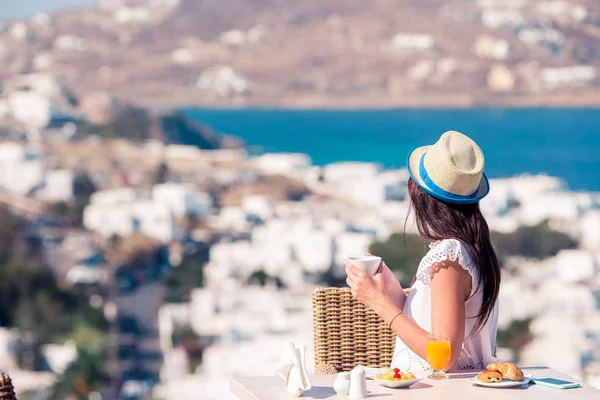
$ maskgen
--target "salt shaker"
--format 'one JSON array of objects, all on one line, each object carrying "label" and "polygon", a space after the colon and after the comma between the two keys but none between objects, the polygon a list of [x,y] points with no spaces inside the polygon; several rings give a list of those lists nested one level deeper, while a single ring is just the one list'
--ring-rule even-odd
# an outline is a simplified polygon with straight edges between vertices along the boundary
[{"label": "salt shaker", "polygon": [[350,373],[348,372],[341,372],[337,374],[337,378],[334,382],[333,387],[335,391],[337,394],[348,395],[350,390]]},{"label": "salt shaker", "polygon": [[355,367],[351,372],[350,380],[349,399],[353,400],[362,399],[367,397],[366,378],[366,374],[363,368],[359,367]]}]

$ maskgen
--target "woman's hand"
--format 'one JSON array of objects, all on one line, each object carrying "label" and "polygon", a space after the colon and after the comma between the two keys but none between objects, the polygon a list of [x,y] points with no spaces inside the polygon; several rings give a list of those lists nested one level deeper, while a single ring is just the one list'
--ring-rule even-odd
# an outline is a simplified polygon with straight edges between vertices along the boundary
[{"label": "woman's hand", "polygon": [[349,261],[346,261],[346,270],[347,276],[346,283],[350,286],[353,298],[359,301],[369,308],[376,310],[377,306],[382,303],[386,295],[383,278],[383,273],[379,272],[371,277],[367,272],[363,271],[350,263]]},{"label": "woman's hand", "polygon": [[389,267],[382,261],[378,270],[378,272],[382,274],[383,281],[385,290],[388,295],[395,293],[402,290],[400,283],[395,276]]},{"label": "woman's hand", "polygon": [[[382,261],[379,267],[378,272],[382,274],[383,278],[383,282],[386,295],[390,297],[394,303],[401,309],[403,310],[406,298],[406,295],[400,283],[394,274],[388,266]],[[368,252],[366,255],[371,256]]]}]

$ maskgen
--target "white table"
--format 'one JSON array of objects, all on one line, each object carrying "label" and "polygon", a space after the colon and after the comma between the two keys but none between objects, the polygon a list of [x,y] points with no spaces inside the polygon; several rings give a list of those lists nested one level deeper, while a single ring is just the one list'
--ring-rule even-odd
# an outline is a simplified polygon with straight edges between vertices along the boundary
[{"label": "white table", "polygon": [[[531,385],[507,389],[481,387],[466,381],[477,373],[451,373],[449,379],[442,381],[434,381],[426,378],[407,389],[392,389],[384,387],[375,381],[367,380],[368,399],[410,399],[445,400],[449,399],[472,400],[517,400],[521,399],[536,400],[573,399],[582,400],[600,400],[600,391],[583,383],[581,388],[567,389],[555,389],[538,385]],[[242,400],[276,400],[297,399],[286,393],[284,382],[280,377],[243,377],[232,379],[230,383],[230,391]],[[332,388],[336,375],[311,376],[312,389],[304,394],[300,399],[313,399],[348,400],[347,396],[337,395]],[[525,374],[533,374],[534,378],[549,377],[571,381],[578,381],[569,375],[551,369],[534,367],[530,368],[522,368]]]}]

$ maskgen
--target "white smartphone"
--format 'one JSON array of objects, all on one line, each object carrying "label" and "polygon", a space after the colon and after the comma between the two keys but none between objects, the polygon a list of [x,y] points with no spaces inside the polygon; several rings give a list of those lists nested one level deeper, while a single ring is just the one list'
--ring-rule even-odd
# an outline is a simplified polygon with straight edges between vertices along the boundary
[{"label": "white smartphone", "polygon": [[553,378],[532,378],[532,383],[559,389],[563,389],[576,388],[581,386],[580,383],[567,381]]}]

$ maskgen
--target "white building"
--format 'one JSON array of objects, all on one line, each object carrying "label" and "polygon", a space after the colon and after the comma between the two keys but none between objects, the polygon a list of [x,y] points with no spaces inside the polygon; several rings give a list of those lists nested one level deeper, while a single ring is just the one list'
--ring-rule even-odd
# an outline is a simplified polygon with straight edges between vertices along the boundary
[{"label": "white building", "polygon": [[[192,291],[189,307],[189,325],[199,335],[217,335],[220,339],[218,343],[207,348],[204,352],[202,365],[193,373],[178,376],[174,373],[161,373],[161,381],[155,390],[154,394],[163,398],[194,399],[227,398],[223,388],[229,378],[236,376],[245,376],[270,375],[274,374],[282,353],[290,341],[308,347],[307,368],[312,372],[312,322],[310,287],[306,287],[299,290],[277,290],[273,288],[245,287],[233,287],[221,290],[197,289]],[[165,356],[172,372],[183,372],[185,357],[180,354],[174,357]],[[170,325],[166,318],[159,318],[159,331],[168,334],[169,330],[160,328],[162,324]]]},{"label": "white building", "polygon": [[70,170],[47,170],[45,173],[43,186],[37,193],[38,197],[44,200],[54,202],[67,202],[74,198],[74,173]]},{"label": "white building", "polygon": [[187,185],[174,183],[156,184],[152,190],[152,196],[154,203],[166,206],[172,213],[176,217],[183,217],[189,215],[202,216],[207,214],[212,207],[212,199],[209,194],[197,191]]},{"label": "white building", "polygon": [[71,339],[63,344],[48,344],[44,345],[42,351],[52,371],[57,374],[61,374],[77,359],[77,349],[75,344]]},{"label": "white building", "polygon": [[44,177],[45,163],[43,154],[38,151],[28,149],[16,143],[0,143],[0,186],[7,190],[24,196],[33,190],[41,186],[44,181]]},{"label": "white building", "polygon": [[536,224],[548,219],[557,219],[569,221],[575,221],[587,211],[593,207],[593,199],[589,193],[559,192],[549,192],[525,199],[521,200],[521,204],[519,210],[521,222],[528,224]]},{"label": "white building", "polygon": [[421,51],[432,50],[436,48],[436,43],[434,38],[432,35],[421,33],[398,33],[392,38],[390,42],[393,47],[400,50]]},{"label": "white building", "polygon": [[19,21],[20,22],[15,22],[9,29],[9,33],[12,38],[16,40],[25,40],[29,37],[30,33],[30,31],[27,25],[23,22]]},{"label": "white building", "polygon": [[129,236],[139,232],[162,242],[168,242],[174,239],[177,233],[175,220],[171,209],[164,204],[138,197],[134,190],[125,188],[96,192],[91,197],[90,204],[84,209],[83,218],[84,228],[99,233],[105,237],[110,237],[114,235]]},{"label": "white building", "polygon": [[259,195],[253,195],[251,196],[245,196],[242,201],[242,208],[247,215],[254,215],[264,220],[268,219],[273,217],[275,212],[275,204],[268,197]]},{"label": "white building", "polygon": [[222,43],[228,45],[235,45],[240,46],[246,44],[247,40],[247,36],[245,31],[237,29],[226,31],[220,34],[218,40]]},{"label": "white building", "polygon": [[524,25],[526,21],[525,18],[520,10],[516,8],[487,8],[482,10],[481,17],[483,24],[490,29],[496,29],[504,27],[515,28]]},{"label": "white building", "polygon": [[583,248],[594,251],[599,252],[600,246],[600,210],[590,210],[582,216],[580,225],[581,231],[580,235],[581,239],[581,244]]},{"label": "white building", "polygon": [[330,268],[333,262],[334,240],[334,236],[330,233],[323,231],[309,228],[304,230],[299,230],[295,232],[292,240],[295,257],[302,266],[305,271],[312,273],[324,273]]},{"label": "white building", "polygon": [[361,256],[368,252],[369,247],[373,240],[373,235],[364,233],[350,232],[345,232],[336,236],[335,241],[335,246],[334,261],[335,267],[333,271],[336,276],[345,276],[345,262],[348,257],[357,256]]},{"label": "white building", "polygon": [[246,212],[240,207],[231,206],[221,207],[219,214],[216,217],[207,219],[209,223],[214,229],[226,231],[226,230],[240,232],[247,232],[250,228],[250,224],[248,220]]},{"label": "white building", "polygon": [[53,115],[57,114],[60,107],[50,98],[42,94],[36,92],[23,90],[11,92],[8,97],[8,103],[12,117],[16,120],[34,128],[40,128],[46,126],[51,120]]},{"label": "white building", "polygon": [[510,46],[507,40],[494,37],[486,35],[481,35],[476,38],[474,48],[475,52],[479,57],[484,58],[489,58],[499,60],[503,60],[507,59],[510,53]]},{"label": "white building", "polygon": [[514,75],[506,65],[502,64],[495,64],[490,70],[487,76],[487,80],[488,86],[492,91],[497,92],[510,92],[514,89],[516,80]]},{"label": "white building", "polygon": [[230,97],[240,95],[247,95],[251,93],[250,84],[246,78],[246,77],[229,66],[219,66],[210,68],[201,73],[196,84],[198,88],[222,97]]},{"label": "white building", "polygon": [[253,163],[265,173],[270,174],[280,174],[284,175],[293,174],[302,174],[306,172],[312,164],[312,160],[308,155],[301,153],[267,153],[259,156],[253,159]]},{"label": "white building", "polygon": [[361,180],[366,179],[375,178],[380,171],[380,167],[374,163],[350,162],[340,162],[326,165],[323,169],[323,176],[325,183],[335,186],[344,181]]},{"label": "white building", "polygon": [[550,1],[544,1],[536,3],[536,11],[541,15],[550,17],[557,20],[569,22],[571,21],[580,22],[584,21],[589,16],[589,11],[584,6],[575,4],[561,0],[554,0]]},{"label": "white building", "polygon": [[419,60],[411,67],[407,71],[407,75],[411,80],[416,81],[422,81],[431,76],[435,71],[436,65],[433,60]]},{"label": "white building", "polygon": [[114,16],[114,20],[119,23],[146,23],[152,21],[152,16],[151,12],[148,8],[140,6],[132,7],[122,6],[115,11]]},{"label": "white building", "polygon": [[564,35],[559,31],[554,29],[538,28],[524,28],[519,31],[518,37],[523,43],[528,44],[553,45],[561,46],[564,43],[565,39]]},{"label": "white building", "polygon": [[174,63],[181,64],[188,64],[192,62],[194,60],[195,56],[192,50],[188,48],[178,48],[171,53],[171,58]]},{"label": "white building", "polygon": [[110,189],[96,192],[91,195],[90,200],[90,204],[101,205],[113,205],[133,202],[137,197],[135,190],[130,188],[120,188],[116,189]]},{"label": "white building", "polygon": [[596,258],[595,254],[589,251],[574,249],[576,250],[563,250],[558,253],[556,257],[556,273],[559,279],[565,282],[571,283],[575,283],[579,282],[584,283],[592,280],[597,272]]},{"label": "white building", "polygon": [[87,40],[73,35],[60,35],[54,42],[54,49],[62,51],[73,51],[84,52],[88,50],[89,46]]},{"label": "white building", "polygon": [[579,65],[577,66],[563,67],[549,68],[545,68],[540,71],[540,78],[542,83],[546,89],[551,90],[562,87],[581,86],[590,84],[596,80],[597,76],[597,69],[593,66],[587,66]]}]

